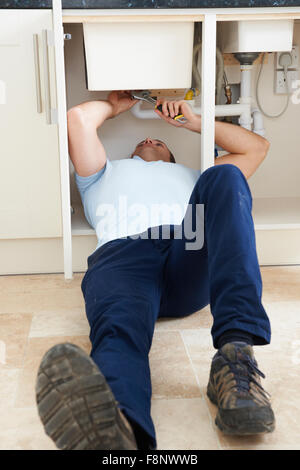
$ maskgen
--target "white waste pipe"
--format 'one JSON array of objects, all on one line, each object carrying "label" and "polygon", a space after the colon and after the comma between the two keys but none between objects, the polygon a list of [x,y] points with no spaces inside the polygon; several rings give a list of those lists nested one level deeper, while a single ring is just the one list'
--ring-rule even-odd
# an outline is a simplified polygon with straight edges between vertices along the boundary
[{"label": "white waste pipe", "polygon": [[[266,135],[263,123],[263,118],[262,114],[258,108],[253,108],[251,112],[246,112],[241,115],[239,120],[239,124],[243,127],[256,133],[262,136]],[[252,102],[252,95],[251,97],[252,89],[252,65],[241,65],[241,71],[240,94],[239,103],[244,104],[251,106]],[[253,124],[253,130],[252,127],[252,122]]]},{"label": "white waste pipe", "polygon": [[241,72],[240,93],[240,97],[239,102],[243,104],[251,104],[252,99],[251,96],[251,81],[252,65],[241,65]]},{"label": "white waste pipe", "polygon": [[240,115],[239,122],[240,126],[241,126],[248,130],[252,131],[252,122],[253,122],[251,114],[251,104],[252,100],[251,95],[251,79],[252,65],[241,65],[241,75],[240,90],[240,94],[239,103],[244,105],[248,105],[248,109]]},{"label": "white waste pipe", "polygon": [[135,117],[141,119],[160,119],[160,117],[154,112],[154,108],[150,109],[141,109],[142,105],[142,101],[138,101],[131,109],[130,107],[130,110]]},{"label": "white waste pipe", "polygon": [[253,132],[263,137],[265,136],[265,132],[263,120],[263,116],[259,109],[257,108],[253,108],[252,112],[253,120]]},{"label": "white waste pipe", "polygon": [[[239,120],[239,124],[246,129],[251,130],[252,120],[253,122],[253,132],[263,136],[265,135],[265,130],[263,124],[263,117],[259,110],[255,107],[251,112],[251,107],[249,103],[239,104],[223,105],[219,105],[215,106],[215,117],[236,116],[240,116]],[[160,119],[160,117],[155,113],[153,109],[141,109],[142,105],[142,101],[141,101],[131,108],[131,111],[134,116],[139,119]],[[201,115],[202,113],[201,108],[193,105],[194,101],[189,99],[189,103],[194,113]],[[253,115],[253,121],[251,115]]]},{"label": "white waste pipe", "polygon": [[219,105],[215,106],[215,113],[216,117],[233,116],[240,116],[245,113],[249,113],[250,111],[250,106],[247,104],[232,104],[228,105]]},{"label": "white waste pipe", "polygon": [[253,122],[251,114],[251,108],[250,104],[246,105],[243,106],[247,106],[247,109],[240,115],[239,122],[240,126],[250,131],[252,130],[252,122]]},{"label": "white waste pipe", "polygon": [[[219,105],[215,106],[215,117],[232,116],[237,116],[246,115],[250,114],[250,120],[251,118],[251,110],[250,105],[246,104],[233,104],[229,105]],[[141,101],[131,108],[131,112],[135,117],[143,119],[160,119],[160,117],[155,113],[153,109],[141,109],[142,103]],[[201,115],[201,107],[193,106],[192,101],[188,101],[194,113]]]}]

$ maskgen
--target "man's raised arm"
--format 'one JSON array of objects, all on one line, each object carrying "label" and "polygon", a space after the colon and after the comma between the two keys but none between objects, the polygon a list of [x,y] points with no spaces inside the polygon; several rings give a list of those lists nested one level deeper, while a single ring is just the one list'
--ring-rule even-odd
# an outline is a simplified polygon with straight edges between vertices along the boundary
[{"label": "man's raised arm", "polygon": [[70,109],[67,114],[68,128],[69,154],[77,174],[84,177],[89,176],[99,171],[105,166],[106,160],[106,152],[97,134],[97,129],[103,124],[105,120],[112,118],[125,111],[131,108],[137,101],[132,99],[130,93],[126,91],[112,91],[108,96],[107,100],[101,101],[91,101],[82,103]]},{"label": "man's raised arm", "polygon": [[[239,126],[227,123],[215,121],[215,143],[229,153],[215,159],[215,164],[232,164],[237,166],[242,172],[247,179],[253,174],[264,159],[269,149],[269,142],[264,138]],[[192,131],[201,133],[201,116],[195,114],[188,103],[184,100],[174,101],[168,101],[158,100],[156,104],[162,104],[162,113],[157,110],[155,112],[166,121],[177,127],[183,127]],[[187,118],[187,122],[183,124],[177,122],[172,119],[175,115],[182,113]]]}]

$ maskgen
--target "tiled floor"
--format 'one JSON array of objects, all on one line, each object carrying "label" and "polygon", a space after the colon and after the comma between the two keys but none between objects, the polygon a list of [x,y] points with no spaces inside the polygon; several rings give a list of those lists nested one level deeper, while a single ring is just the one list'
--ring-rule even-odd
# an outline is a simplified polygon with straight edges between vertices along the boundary
[{"label": "tiled floor", "polygon": [[[259,366],[267,376],[263,384],[272,396],[272,402],[277,420],[277,427],[274,433],[257,437],[232,438],[222,435],[214,425],[216,410],[205,395],[211,359],[215,351],[212,346],[210,332],[212,321],[209,306],[185,319],[161,320],[157,322],[150,358],[153,390],[152,415],[157,430],[158,449],[300,449],[300,266],[262,267],[263,288],[263,302],[271,321],[273,337],[271,345],[254,348]],[[76,344],[90,352],[89,332],[80,285],[84,273],[75,273],[73,281],[65,281],[62,274],[14,276],[0,276],[0,449],[55,449],[54,444],[44,433],[36,411],[34,390],[36,372],[43,353],[56,343],[68,341]]]}]

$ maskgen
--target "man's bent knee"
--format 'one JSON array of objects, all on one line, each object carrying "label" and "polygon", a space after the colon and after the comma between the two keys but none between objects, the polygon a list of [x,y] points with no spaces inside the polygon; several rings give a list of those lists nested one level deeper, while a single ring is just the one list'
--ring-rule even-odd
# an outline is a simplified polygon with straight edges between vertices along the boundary
[{"label": "man's bent knee", "polygon": [[233,175],[237,174],[243,176],[243,178],[245,178],[241,170],[237,166],[232,164],[227,163],[225,164],[220,164],[210,167],[201,174],[201,176],[207,176],[212,174],[217,175],[221,174],[224,175]]}]

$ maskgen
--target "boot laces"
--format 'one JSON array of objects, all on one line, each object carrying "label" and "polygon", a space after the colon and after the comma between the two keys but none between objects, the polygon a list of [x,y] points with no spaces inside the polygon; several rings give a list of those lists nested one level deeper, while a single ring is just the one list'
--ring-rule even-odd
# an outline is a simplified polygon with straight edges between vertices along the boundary
[{"label": "boot laces", "polygon": [[244,391],[249,392],[250,388],[250,382],[253,382],[260,390],[263,396],[266,398],[271,396],[262,386],[255,378],[255,374],[259,375],[260,377],[265,378],[265,376],[263,372],[259,370],[253,358],[247,354],[246,354],[237,346],[237,352],[240,353],[240,357],[236,356],[237,357],[236,361],[232,361],[227,358],[221,350],[219,353],[225,361],[230,367],[230,371],[234,374],[237,385],[232,386],[233,389],[237,386],[237,391]]}]

